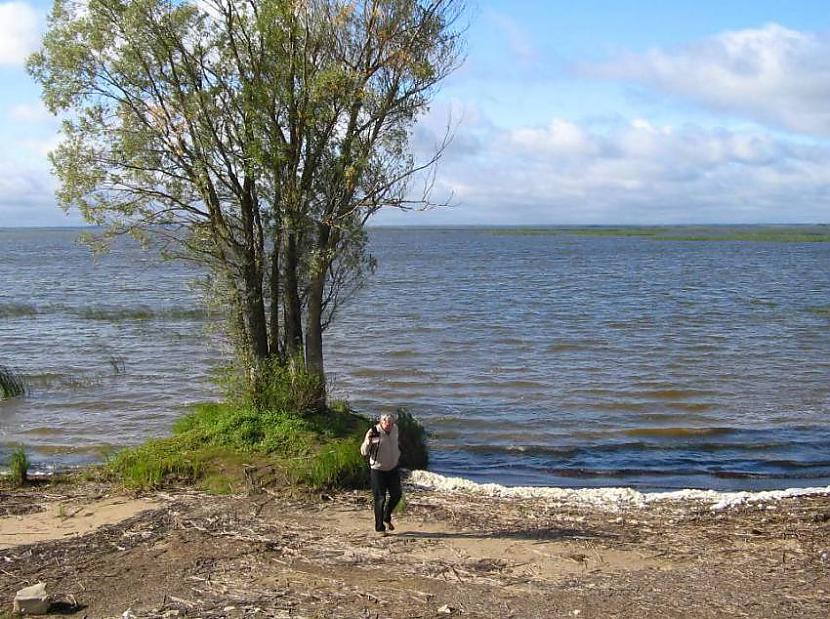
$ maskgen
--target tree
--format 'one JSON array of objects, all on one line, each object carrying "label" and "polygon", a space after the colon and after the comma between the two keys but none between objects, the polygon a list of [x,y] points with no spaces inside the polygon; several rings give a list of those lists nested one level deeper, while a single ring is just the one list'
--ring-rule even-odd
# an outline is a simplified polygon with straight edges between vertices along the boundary
[{"label": "tree", "polygon": [[107,239],[123,233],[164,239],[169,252],[207,265],[229,309],[229,323],[239,362],[257,394],[266,368],[301,363],[319,379],[321,403],[324,399],[323,334],[343,298],[360,284],[375,264],[367,252],[365,222],[382,207],[409,208],[430,206],[429,186],[414,200],[410,194],[411,180],[435,163],[447,142],[437,146],[434,158],[417,164],[409,152],[409,137],[415,121],[426,109],[439,83],[458,65],[462,41],[460,0],[205,0],[196,2],[161,0],[55,0],[42,48],[29,60],[29,71],[42,86],[44,102],[53,113],[63,115],[62,141],[50,158],[59,181],[58,200],[63,209],[78,208],[87,221],[105,227]]}]

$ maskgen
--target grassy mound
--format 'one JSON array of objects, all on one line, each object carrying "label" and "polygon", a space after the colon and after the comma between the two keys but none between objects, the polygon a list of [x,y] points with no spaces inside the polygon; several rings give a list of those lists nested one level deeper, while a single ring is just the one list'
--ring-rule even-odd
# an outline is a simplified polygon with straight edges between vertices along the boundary
[{"label": "grassy mound", "polygon": [[[108,463],[109,470],[127,486],[141,488],[157,487],[178,483],[195,484],[216,492],[236,491],[244,487],[246,472],[251,468],[270,468],[273,478],[289,483],[320,488],[360,488],[368,486],[368,468],[358,449],[370,423],[370,419],[339,406],[314,414],[282,411],[258,411],[249,407],[218,403],[198,405],[174,425],[172,436],[150,441],[140,446],[119,452]],[[422,426],[407,413],[400,413],[401,445],[406,456],[400,464],[408,468],[426,464],[426,435]]]}]

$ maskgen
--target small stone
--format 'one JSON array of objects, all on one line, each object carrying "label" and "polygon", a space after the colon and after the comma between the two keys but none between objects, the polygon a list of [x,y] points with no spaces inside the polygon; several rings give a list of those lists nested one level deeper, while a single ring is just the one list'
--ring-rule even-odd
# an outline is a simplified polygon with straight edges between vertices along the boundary
[{"label": "small stone", "polygon": [[438,609],[438,614],[450,615],[454,613],[456,609],[445,604]]},{"label": "small stone", "polygon": [[581,610],[577,609],[575,609],[572,612],[572,614],[573,616],[577,616],[581,614]]},{"label": "small stone", "polygon": [[821,562],[825,564],[830,563],[830,550],[825,550],[820,553],[819,558]]},{"label": "small stone", "polygon": [[20,590],[16,594],[13,603],[13,611],[20,614],[39,615],[47,614],[50,604],[48,596],[46,593],[46,585],[43,583],[39,583]]}]

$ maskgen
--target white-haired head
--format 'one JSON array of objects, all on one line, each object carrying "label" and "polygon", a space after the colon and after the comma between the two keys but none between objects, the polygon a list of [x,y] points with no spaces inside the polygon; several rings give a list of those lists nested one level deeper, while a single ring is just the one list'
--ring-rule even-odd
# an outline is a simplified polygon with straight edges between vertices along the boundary
[{"label": "white-haired head", "polygon": [[389,414],[383,414],[380,418],[380,422],[379,424],[382,430],[388,433],[390,432],[395,423],[395,419],[393,415]]}]

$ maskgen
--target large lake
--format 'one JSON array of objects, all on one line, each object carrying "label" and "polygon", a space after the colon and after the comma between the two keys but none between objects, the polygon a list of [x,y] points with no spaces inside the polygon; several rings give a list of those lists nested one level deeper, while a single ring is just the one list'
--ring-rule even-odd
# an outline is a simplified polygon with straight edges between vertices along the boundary
[{"label": "large lake", "polygon": [[[407,407],[432,433],[432,470],[441,473],[512,485],[746,489],[830,485],[830,243],[780,243],[724,241],[665,241],[633,237],[591,237],[481,229],[374,229],[370,247],[380,263],[376,273],[339,316],[328,337],[327,362],[333,392],[367,414]],[[219,397],[208,376],[224,354],[191,284],[200,274],[182,263],[165,263],[133,246],[123,245],[96,261],[75,242],[79,229],[0,229],[0,364],[17,369],[31,389],[25,397],[0,401],[0,459],[22,442],[39,468],[71,466],[102,459],[108,450],[166,433],[187,404]]]}]

